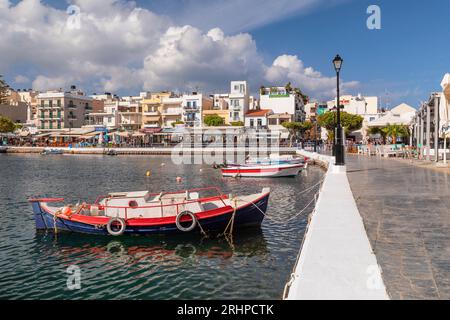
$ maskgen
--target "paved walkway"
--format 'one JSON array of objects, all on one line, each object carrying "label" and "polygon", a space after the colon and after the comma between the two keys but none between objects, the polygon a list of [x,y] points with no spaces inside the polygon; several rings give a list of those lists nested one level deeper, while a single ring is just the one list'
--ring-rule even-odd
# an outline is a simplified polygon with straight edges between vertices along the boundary
[{"label": "paved walkway", "polygon": [[450,299],[450,175],[446,173],[410,165],[406,162],[372,157],[349,155],[347,162],[349,182],[373,249],[383,272],[383,277],[388,293],[392,299]]}]

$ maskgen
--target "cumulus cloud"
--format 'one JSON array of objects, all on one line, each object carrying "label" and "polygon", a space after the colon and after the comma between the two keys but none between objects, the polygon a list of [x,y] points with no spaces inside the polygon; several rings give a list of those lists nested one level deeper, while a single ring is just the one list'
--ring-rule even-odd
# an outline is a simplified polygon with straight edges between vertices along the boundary
[{"label": "cumulus cloud", "polygon": [[[314,93],[316,98],[323,98],[330,97],[336,94],[336,78],[323,76],[322,74],[311,67],[305,67],[302,60],[301,60],[295,55],[281,55],[275,59],[272,65],[266,70],[265,77],[270,83],[284,83],[289,81],[300,87],[306,93]],[[349,82],[342,82],[341,84],[343,91],[359,86],[359,82],[355,81],[351,81]]]},{"label": "cumulus cloud", "polygon": [[226,82],[232,79],[247,79],[253,83],[262,79],[264,66],[262,59],[258,53],[256,45],[249,34],[240,34],[232,36],[225,36],[221,30],[216,28],[211,30],[206,34],[196,28],[190,26],[172,27],[161,37],[158,49],[145,58],[144,65],[142,72],[145,89],[163,88],[172,86],[193,88],[198,87],[207,89],[222,88]]},{"label": "cumulus cloud", "polygon": [[22,75],[18,75],[14,78],[14,82],[17,84],[21,84],[28,83],[30,81],[28,77]]},{"label": "cumulus cloud", "polygon": [[[169,18],[139,7],[133,2],[110,0],[73,0],[74,4],[80,8],[79,21],[80,28],[70,28],[67,23],[69,17],[65,10],[58,10],[37,0],[23,0],[14,6],[6,0],[0,0],[0,51],[2,55],[0,70],[30,69],[23,76],[33,79],[33,87],[39,90],[54,89],[75,84],[93,91],[124,91],[172,89],[187,90],[198,88],[205,92],[227,89],[230,80],[248,80],[254,91],[261,85],[283,84],[290,81],[312,96],[333,95],[334,80],[305,65],[297,56],[283,55],[276,58],[270,66],[265,63],[252,36],[247,33],[227,34],[220,28],[215,27],[207,31],[188,25],[180,26]],[[354,81],[342,84],[348,88],[357,85]]]}]

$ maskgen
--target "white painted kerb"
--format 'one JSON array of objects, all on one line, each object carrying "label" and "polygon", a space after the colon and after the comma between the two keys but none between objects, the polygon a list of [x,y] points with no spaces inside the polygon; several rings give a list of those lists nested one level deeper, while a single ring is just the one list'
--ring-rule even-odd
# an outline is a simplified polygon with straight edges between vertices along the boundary
[{"label": "white painted kerb", "polygon": [[301,250],[287,297],[288,300],[313,299],[354,299],[358,300],[375,299],[389,299],[381,275],[381,271],[368,239],[363,223],[352,194],[345,170],[341,170],[333,165],[335,158],[302,151],[298,153],[310,158],[325,161],[331,164],[326,174],[325,180]]}]

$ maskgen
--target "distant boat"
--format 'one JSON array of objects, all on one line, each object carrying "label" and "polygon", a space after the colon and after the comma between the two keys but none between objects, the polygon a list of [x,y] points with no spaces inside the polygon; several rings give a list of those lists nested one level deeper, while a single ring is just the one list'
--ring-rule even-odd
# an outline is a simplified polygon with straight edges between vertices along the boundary
[{"label": "distant boat", "polygon": [[[61,198],[30,199],[34,214],[37,229],[71,231],[71,232],[117,236],[124,234],[158,234],[197,233],[201,231],[224,231],[232,221],[234,228],[249,226],[260,226],[267,210],[270,188],[264,188],[261,193],[235,197],[223,194],[218,188],[202,188],[168,193],[152,194],[146,191],[136,192],[112,193],[103,197],[99,197],[94,204],[85,204],[74,206],[56,206],[56,204],[65,200]],[[201,197],[200,193],[208,194]]]},{"label": "distant boat", "polygon": [[104,155],[115,156],[119,155],[118,154],[118,152],[117,151],[113,149],[109,149],[109,150],[104,151]]},{"label": "distant boat", "polygon": [[63,150],[61,149],[49,148],[48,150],[47,148],[43,150],[41,154],[46,155],[59,155],[63,154]]},{"label": "distant boat", "polygon": [[293,155],[286,155],[282,156],[278,155],[271,155],[270,157],[262,158],[248,158],[245,163],[246,164],[261,164],[265,165],[268,164],[272,165],[281,164],[297,164],[304,163],[304,161],[302,158],[291,156]]},{"label": "distant boat", "polygon": [[300,163],[281,163],[277,164],[257,164],[235,165],[230,165],[226,167],[221,169],[222,175],[225,177],[282,177],[297,176],[301,170],[305,168],[306,164]]}]

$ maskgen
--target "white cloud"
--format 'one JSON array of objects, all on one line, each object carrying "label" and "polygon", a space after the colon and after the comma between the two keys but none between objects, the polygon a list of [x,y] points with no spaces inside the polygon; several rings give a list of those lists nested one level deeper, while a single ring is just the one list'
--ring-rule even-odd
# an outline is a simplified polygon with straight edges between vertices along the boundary
[{"label": "white cloud", "polygon": [[30,81],[28,77],[21,75],[17,75],[14,80],[15,83],[18,84],[24,84],[29,82]]},{"label": "white cloud", "polygon": [[[312,96],[332,95],[334,88],[334,79],[327,77],[310,67],[306,67],[297,56],[283,55],[275,59],[271,66],[265,64],[254,40],[249,33],[228,34],[216,27],[206,32],[189,25],[179,26],[169,18],[138,7],[132,2],[109,0],[94,1],[75,0],[74,4],[80,7],[80,29],[67,28],[68,13],[43,4],[38,0],[24,0],[14,6],[4,0],[0,0],[0,50],[2,54],[0,69],[13,71],[17,68],[29,67],[30,73],[22,76],[34,79],[33,87],[40,90],[61,88],[74,84],[96,92],[125,90],[129,92],[144,89],[152,90],[167,89],[191,90],[198,87],[205,92],[227,89],[230,80],[248,80],[254,92],[260,85],[283,84],[290,81]],[[348,82],[343,87],[356,86],[355,82]]]},{"label": "white cloud", "polygon": [[[285,83],[289,81],[298,86],[306,93],[314,93],[315,98],[325,98],[334,96],[336,93],[336,78],[324,76],[319,72],[310,67],[305,68],[303,63],[296,55],[281,55],[275,59],[272,65],[266,70],[265,78],[270,82],[274,84],[279,83]],[[348,89],[357,87],[359,83],[355,81],[349,82],[342,82],[342,88],[344,91]]]},{"label": "white cloud", "polygon": [[225,0],[170,0],[153,1],[153,7],[157,10],[172,17],[176,21],[180,24],[189,24],[199,28],[205,31],[218,26],[227,33],[233,33],[252,30],[259,27],[296,15],[306,14],[323,7],[328,7],[350,1],[351,0]]}]

